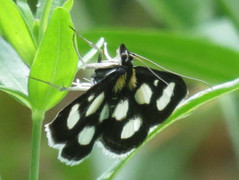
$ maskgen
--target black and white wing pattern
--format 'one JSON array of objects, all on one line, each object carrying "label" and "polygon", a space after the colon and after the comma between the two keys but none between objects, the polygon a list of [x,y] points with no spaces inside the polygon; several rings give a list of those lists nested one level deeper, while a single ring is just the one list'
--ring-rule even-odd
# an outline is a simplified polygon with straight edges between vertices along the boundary
[{"label": "black and white wing pattern", "polygon": [[168,118],[173,111],[186,95],[187,91],[185,83],[180,77],[170,73],[153,70],[156,74],[167,82],[167,84],[157,78],[144,67],[135,67],[136,81],[136,87],[131,91],[130,88],[124,87],[120,93],[107,101],[110,108],[109,118],[102,123],[104,130],[100,139],[101,142],[107,150],[118,155],[129,152],[141,144],[147,136],[150,129],[151,128],[161,123]]},{"label": "black and white wing pattern", "polygon": [[75,100],[70,104],[60,111],[54,120],[50,123],[45,125],[46,129],[48,140],[49,145],[54,148],[59,149],[58,159],[64,162],[68,165],[75,165],[80,163],[82,159],[86,157],[90,153],[95,142],[100,136],[103,130],[101,124],[101,122],[109,116],[107,110],[105,106],[107,100],[110,92],[108,88],[113,87],[115,82],[119,76],[117,72],[114,72],[112,75],[107,77],[103,80],[95,85],[84,94]]},{"label": "black and white wing pattern", "polygon": [[83,159],[89,155],[96,141],[109,152],[116,155],[123,155],[128,153],[140,145],[146,138],[151,128],[161,123],[169,117],[177,106],[185,97],[187,93],[187,88],[182,78],[177,75],[167,72],[152,70],[153,73],[144,67],[133,67],[131,62],[132,58],[125,47],[121,45],[120,49],[120,53],[123,65],[105,70],[96,70],[93,77],[97,83],[85,93],[63,109],[52,122],[46,125],[46,129],[49,145],[59,150],[59,159],[69,165],[75,165],[80,163]]}]

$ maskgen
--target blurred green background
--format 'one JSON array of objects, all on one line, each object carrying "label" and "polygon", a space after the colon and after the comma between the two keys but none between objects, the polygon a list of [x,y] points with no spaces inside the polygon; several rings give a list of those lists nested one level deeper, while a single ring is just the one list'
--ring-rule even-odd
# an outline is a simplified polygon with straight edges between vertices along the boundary
[{"label": "blurred green background", "polygon": [[[101,36],[105,37],[112,55],[120,43],[124,42],[130,50],[153,60],[176,72],[205,80],[212,85],[236,78],[239,74],[238,67],[233,64],[238,64],[239,36],[239,0],[234,0],[110,0],[75,0],[71,14],[76,30],[95,43]],[[173,124],[160,133],[139,151],[122,170],[116,178],[129,180],[160,179],[170,180],[179,179],[213,180],[238,179],[239,161],[239,150],[238,93],[210,102],[194,112],[188,117]],[[0,179],[28,179],[28,174],[30,158],[31,124],[31,112],[5,93],[0,92]],[[43,131],[41,146],[40,173],[40,179],[55,179],[59,180],[70,179],[95,179],[115,162],[103,154],[100,148],[95,147],[90,157],[78,166],[72,167],[66,166],[57,160],[57,151],[48,146],[46,137]],[[59,110],[81,93],[75,92],[68,94],[64,100],[53,109],[48,112],[44,123],[51,121]],[[208,87],[195,81],[187,80],[190,95]],[[204,68],[207,73],[203,71],[191,70],[192,63]],[[151,46],[144,47],[144,43],[149,44],[146,38],[154,36],[155,40],[150,42]],[[82,43],[81,53],[84,54],[89,48],[86,44]],[[33,12],[36,8],[36,1],[29,1]],[[228,52],[228,59],[219,59],[221,54],[225,56]],[[134,34],[140,34],[140,38]],[[191,62],[187,66],[187,60]],[[215,61],[207,63],[207,60]]]}]

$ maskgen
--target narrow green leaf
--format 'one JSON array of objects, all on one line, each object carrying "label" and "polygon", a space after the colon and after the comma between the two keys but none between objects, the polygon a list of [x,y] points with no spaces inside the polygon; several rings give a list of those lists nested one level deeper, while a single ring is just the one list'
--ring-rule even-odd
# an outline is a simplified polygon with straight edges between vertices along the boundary
[{"label": "narrow green leaf", "polygon": [[7,39],[12,45],[25,62],[29,65],[31,65],[32,61],[33,61],[36,50],[36,48],[34,40],[32,35],[15,3],[13,1],[7,0],[0,0],[0,5],[1,3],[0,10],[0,26],[4,34],[4,35]]},{"label": "narrow green leaf", "polygon": [[[80,13],[85,16],[83,17],[87,18],[87,19],[89,23],[93,22],[94,24],[94,25],[102,27],[104,26],[108,26],[109,21],[110,22],[112,23],[115,21],[114,16],[115,18],[113,11],[116,10],[117,10],[121,7],[117,7],[122,3],[117,4],[116,1],[100,0],[102,1],[87,1],[81,0],[80,3],[81,6],[85,6],[86,9],[87,9],[87,14],[83,14],[86,10],[84,10],[82,7],[82,11],[84,11]],[[116,6],[115,10],[113,4],[115,4],[115,8]]]},{"label": "narrow green leaf", "polygon": [[39,19],[35,19],[33,25],[32,32],[36,40],[37,46],[38,47],[40,43],[39,38],[39,25],[40,27],[39,22],[40,24]]},{"label": "narrow green leaf", "polygon": [[25,21],[30,29],[32,29],[34,24],[34,17],[29,6],[27,2],[22,0],[17,0],[16,3],[17,1],[17,5],[19,9],[20,10],[23,17],[24,17]]},{"label": "narrow green leaf", "polygon": [[161,21],[163,20],[164,23],[171,27],[175,29],[183,29],[183,24],[181,21],[179,16],[175,16],[175,15],[169,8],[165,2],[166,1],[161,1],[151,0],[147,1],[141,0],[137,0],[148,13],[151,17],[160,22]]},{"label": "narrow green leaf", "polygon": [[19,102],[24,105],[28,107],[29,108],[31,108],[30,101],[29,103],[28,97],[29,96],[27,96],[21,92],[18,91],[4,86],[0,85],[0,90],[4,92],[5,92],[11,96]]},{"label": "narrow green leaf", "polygon": [[67,0],[63,5],[63,7],[67,9],[69,12],[71,10],[74,2],[74,0]]},{"label": "narrow green leaf", "polygon": [[[50,3],[45,0],[39,0],[37,5],[36,18],[41,19],[45,10],[46,4],[46,3]],[[50,0],[52,1],[50,7],[51,5],[51,10],[50,15],[51,15],[54,9],[59,6],[62,6],[66,0],[52,0],[54,1]]]},{"label": "narrow green leaf", "polygon": [[[115,30],[87,32],[84,36],[91,40],[98,39],[99,36],[103,36],[107,42],[112,55],[114,57],[116,48],[118,48],[121,43],[125,43],[126,47],[131,51],[145,57],[175,72],[192,77],[202,79],[207,81],[210,83],[215,83],[224,82],[239,77],[239,73],[238,69],[239,65],[239,52],[235,51],[235,50],[220,46],[204,40],[187,36],[159,31],[141,31],[121,30]],[[157,69],[158,68],[149,64],[148,65]],[[137,63],[139,65],[144,66],[143,64]]]},{"label": "narrow green leaf", "polygon": [[45,31],[49,20],[52,14],[52,13],[56,7],[59,7],[63,5],[66,0],[39,0],[37,7],[38,7],[37,10],[36,17],[40,19],[39,28],[39,34],[38,41],[41,41],[41,39]]},{"label": "narrow green leaf", "polygon": [[237,96],[234,94],[230,94],[230,95],[222,97],[220,103],[222,108],[223,114],[224,112],[226,126],[228,130],[228,133],[230,137],[235,155],[236,157],[237,164],[237,168],[239,168],[239,138],[238,140],[239,134],[239,111],[238,113],[239,105],[238,100],[239,100],[238,96]]},{"label": "narrow green leaf", "polygon": [[222,4],[222,6],[225,10],[226,12],[229,16],[237,29],[238,33],[239,31],[239,10],[238,12],[239,5],[239,1],[237,0],[217,0],[218,2]]},{"label": "narrow green leaf", "polygon": [[147,0],[149,1],[141,0],[137,0],[152,18],[156,20],[160,23],[162,23],[162,22],[168,26],[174,29],[174,30],[189,29],[209,19],[213,14],[212,12],[214,7],[211,5],[213,5],[211,1],[209,0],[199,0],[201,1],[193,0],[182,0],[178,1],[172,0]]},{"label": "narrow green leaf", "polygon": [[[223,83],[198,93],[192,96],[185,101],[173,114],[166,122],[167,122],[167,124],[171,123],[179,118],[181,118],[189,114],[194,110],[200,106],[214,99],[224,95],[230,93],[239,89],[239,79],[235,79],[235,80]],[[157,132],[157,131],[158,130],[154,131]],[[152,135],[154,134],[152,133],[151,133]]]},{"label": "narrow green leaf", "polygon": [[[74,32],[68,26],[73,26],[70,17],[69,12],[62,8],[56,8],[52,15],[51,19],[41,44],[37,53],[30,73],[30,77],[40,79],[61,87],[71,86],[71,83],[77,70],[77,58],[72,39]],[[52,87],[47,84],[37,81],[38,80],[29,79],[29,91],[30,101],[34,109],[40,110],[44,111],[49,109],[61,100],[66,94],[66,92],[61,92],[57,89]]]},{"label": "narrow green leaf", "polygon": [[45,0],[38,0],[38,2],[36,6],[37,7],[36,11],[36,15],[35,15],[37,19],[41,19],[43,15],[44,11],[47,1]]},{"label": "narrow green leaf", "polygon": [[38,42],[40,42],[42,37],[43,36],[46,29],[47,28],[48,20],[50,17],[50,11],[52,4],[52,0],[47,0],[49,1],[45,1],[41,3],[41,0],[38,4],[38,9],[43,9],[40,7],[44,7],[44,8],[40,17],[38,18],[40,19],[39,26],[39,33]]},{"label": "narrow green leaf", "polygon": [[[196,153],[197,153],[200,148],[200,145],[209,137],[213,127],[218,123],[218,117],[216,113],[212,114],[209,109],[213,110],[213,107],[206,110],[198,110],[192,117],[186,118],[183,122],[179,123],[184,126],[180,128],[179,132],[174,132],[175,134],[164,142],[157,142],[160,144],[158,148],[156,147],[152,149],[152,144],[145,148],[146,149],[153,150],[149,153],[146,153],[142,156],[138,155],[131,161],[139,161],[135,159],[140,157],[140,162],[144,162],[139,164],[134,167],[129,165],[134,162],[129,162],[124,169],[120,175],[122,176],[125,171],[135,179],[141,179],[141,177],[156,177],[160,180],[177,180],[179,176],[181,180],[188,179],[188,172],[190,173],[191,170],[188,165],[192,163]],[[178,129],[177,124],[171,130],[175,128]],[[131,172],[129,172],[128,168],[131,168]],[[166,131],[170,132],[170,128]],[[148,171],[144,171],[145,168]],[[189,179],[195,179],[194,177]]]},{"label": "narrow green leaf", "polygon": [[27,99],[28,92],[27,91],[27,81],[28,81],[27,77],[29,74],[29,69],[26,65],[20,58],[13,48],[2,38],[0,36],[0,85],[0,89],[10,94],[29,107],[29,103]]},{"label": "narrow green leaf", "polygon": [[[92,15],[85,3],[87,3],[90,1],[76,0],[78,1],[74,1],[74,5],[71,11],[72,19],[74,23],[76,29],[79,30],[88,30],[93,26],[95,25],[95,17],[92,17]],[[100,13],[101,15],[101,12],[98,12],[99,9],[102,10],[101,7],[98,6],[98,10],[97,9],[98,17]],[[105,13],[102,19],[101,17],[101,20],[106,18]],[[99,3],[104,4],[101,0]],[[97,1],[95,1],[95,2],[99,2]],[[94,2],[93,0],[92,2]]]},{"label": "narrow green leaf", "polygon": [[[184,117],[197,108],[198,108],[202,105],[214,99],[237,90],[239,89],[239,79],[235,79],[235,80],[228,82],[215,86],[211,89],[208,89],[198,93],[193,96],[189,98],[175,110],[175,111],[169,118],[150,133],[147,138],[144,142],[142,146],[155,136],[157,134],[165,128],[176,121],[177,120]],[[123,167],[127,162],[130,158],[131,159],[136,152],[140,147],[139,147],[124,158],[120,159],[122,160],[117,160],[115,164],[108,170],[105,172],[98,178],[99,180],[104,179],[113,179],[116,175]]]}]

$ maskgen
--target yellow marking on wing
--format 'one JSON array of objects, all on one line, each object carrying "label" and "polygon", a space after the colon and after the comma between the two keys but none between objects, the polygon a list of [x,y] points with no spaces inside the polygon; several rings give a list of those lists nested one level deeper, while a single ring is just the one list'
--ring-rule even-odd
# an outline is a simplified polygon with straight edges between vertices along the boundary
[{"label": "yellow marking on wing", "polygon": [[136,76],[135,70],[133,67],[132,72],[132,74],[130,79],[128,83],[128,86],[130,90],[133,90],[136,86],[137,81]]},{"label": "yellow marking on wing", "polygon": [[121,89],[125,86],[126,80],[126,73],[122,75],[121,75],[117,81],[114,87],[114,92],[116,93],[121,90],[123,90]]}]

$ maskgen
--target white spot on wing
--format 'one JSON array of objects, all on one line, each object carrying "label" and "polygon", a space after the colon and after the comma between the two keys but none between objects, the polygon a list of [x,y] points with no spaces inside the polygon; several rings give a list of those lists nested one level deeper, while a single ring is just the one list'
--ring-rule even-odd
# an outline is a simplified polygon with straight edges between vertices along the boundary
[{"label": "white spot on wing", "polygon": [[88,97],[88,101],[90,102],[94,97],[94,95],[92,95]]},{"label": "white spot on wing", "polygon": [[58,155],[58,159],[62,162],[68,165],[73,166],[80,164],[86,157],[82,158],[84,159],[76,160],[70,160],[62,156],[62,152],[64,147],[65,147],[65,143],[56,144],[53,139],[52,136],[51,131],[49,125],[51,124],[46,124],[45,126],[45,130],[47,134],[48,142],[48,144],[49,146],[59,150]]},{"label": "white spot on wing", "polygon": [[158,79],[154,81],[154,86],[156,86],[157,88],[159,80]]},{"label": "white spot on wing", "polygon": [[86,116],[88,116],[96,112],[97,110],[100,106],[104,99],[104,93],[102,92],[101,94],[96,97],[89,107],[86,113]]},{"label": "white spot on wing", "polygon": [[89,126],[87,127],[86,127],[79,133],[78,138],[78,143],[81,145],[88,145],[91,141],[95,133],[95,127],[93,126]]},{"label": "white spot on wing", "polygon": [[150,102],[151,97],[152,95],[152,91],[149,86],[150,85],[148,85],[144,83],[144,84],[141,85],[136,92],[134,97],[135,97],[136,102],[139,104],[149,104]]},{"label": "white spot on wing", "polygon": [[129,122],[128,122],[125,124],[121,133],[121,139],[125,139],[129,138],[135,134],[135,131],[136,133],[139,129],[142,123],[141,119],[138,117],[132,119],[130,119]]},{"label": "white spot on wing", "polygon": [[69,115],[67,119],[67,127],[70,129],[72,129],[79,120],[80,119],[80,115],[78,110],[79,106],[79,104],[75,104],[71,109]]},{"label": "white spot on wing", "polygon": [[104,120],[109,118],[109,108],[108,104],[105,104],[100,114],[100,116],[99,121],[102,122]]},{"label": "white spot on wing", "polygon": [[156,102],[157,107],[159,111],[163,110],[168,104],[170,101],[173,94],[174,89],[175,85],[175,83],[171,82],[163,91],[162,95],[158,99]]},{"label": "white spot on wing", "polygon": [[113,117],[117,118],[116,119],[116,120],[120,120],[119,121],[126,117],[128,110],[129,106],[128,108],[129,103],[128,105],[128,100],[123,100],[119,102],[115,108],[115,109],[112,116]]}]

